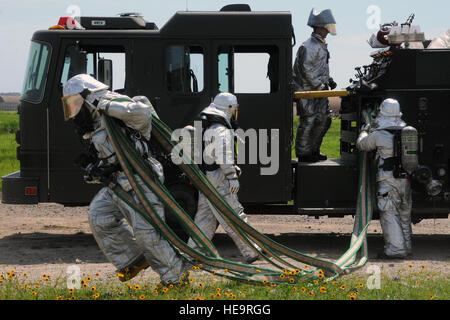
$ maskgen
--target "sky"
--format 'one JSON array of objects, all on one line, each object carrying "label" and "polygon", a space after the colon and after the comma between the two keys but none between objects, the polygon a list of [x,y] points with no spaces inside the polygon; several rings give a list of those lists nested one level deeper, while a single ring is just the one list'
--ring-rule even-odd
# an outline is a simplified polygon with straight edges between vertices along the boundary
[{"label": "sky", "polygon": [[60,16],[76,15],[95,16],[113,16],[125,12],[139,12],[148,21],[155,22],[160,29],[176,11],[216,11],[225,5],[232,3],[248,3],[254,11],[291,11],[297,43],[293,48],[293,58],[300,44],[310,36],[311,30],[306,24],[311,8],[321,10],[330,8],[337,22],[337,36],[327,36],[328,47],[331,55],[330,64],[330,72],[340,88],[345,88],[356,72],[353,68],[371,63],[370,54],[374,50],[366,42],[376,30],[380,24],[395,21],[403,23],[411,13],[415,13],[414,26],[419,24],[427,39],[432,39],[444,33],[450,26],[448,15],[450,11],[450,2],[443,0],[420,1],[416,0],[404,1],[380,0],[344,0],[340,1],[330,0],[270,0],[225,1],[207,0],[125,0],[0,0],[0,36],[1,44],[0,55],[0,92],[21,92],[31,36],[35,31],[47,29],[57,23]]}]

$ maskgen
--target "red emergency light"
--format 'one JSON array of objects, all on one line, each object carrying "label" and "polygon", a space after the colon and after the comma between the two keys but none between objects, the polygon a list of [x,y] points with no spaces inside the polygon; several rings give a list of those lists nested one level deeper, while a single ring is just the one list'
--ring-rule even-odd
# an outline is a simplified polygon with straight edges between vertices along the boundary
[{"label": "red emergency light", "polygon": [[53,26],[49,28],[50,30],[55,29],[66,29],[70,30],[77,29],[79,30],[84,29],[77,20],[73,17],[69,17],[71,16],[67,17],[60,17],[57,25]]}]

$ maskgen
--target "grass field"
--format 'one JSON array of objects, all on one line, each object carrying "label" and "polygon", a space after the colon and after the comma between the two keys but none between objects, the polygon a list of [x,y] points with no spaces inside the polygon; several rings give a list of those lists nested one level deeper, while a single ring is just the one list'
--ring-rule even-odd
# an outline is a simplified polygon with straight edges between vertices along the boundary
[{"label": "grass field", "polygon": [[[19,170],[20,166],[19,162],[16,158],[16,149],[18,145],[15,141],[15,133],[18,129],[19,125],[19,116],[16,112],[4,111],[0,111],[0,176],[2,176],[13,172]],[[0,182],[0,193],[2,188]]]},{"label": "grass field", "polygon": [[132,281],[118,285],[113,285],[100,274],[90,275],[84,275],[78,284],[78,288],[68,289],[66,278],[53,279],[52,275],[43,274],[41,279],[31,281],[26,274],[17,274],[13,269],[0,275],[0,299],[23,300],[178,300],[440,300],[446,300],[450,291],[450,278],[439,274],[426,272],[426,266],[409,266],[415,271],[392,275],[380,274],[379,286],[371,286],[374,282],[367,276],[348,275],[329,282],[322,279],[318,279],[292,285],[277,285],[268,283],[258,286],[231,281],[227,281],[217,277],[192,272],[187,280],[182,285],[178,284],[165,286],[159,286],[155,283],[137,283]]}]

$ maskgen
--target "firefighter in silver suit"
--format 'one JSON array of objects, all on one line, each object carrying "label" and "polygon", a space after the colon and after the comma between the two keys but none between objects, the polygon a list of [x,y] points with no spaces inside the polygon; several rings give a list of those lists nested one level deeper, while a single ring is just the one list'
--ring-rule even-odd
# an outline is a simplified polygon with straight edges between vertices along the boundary
[{"label": "firefighter in silver suit", "polygon": [[[239,167],[235,165],[234,152],[234,137],[231,123],[232,119],[237,118],[238,106],[237,98],[232,93],[219,93],[214,99],[212,103],[201,112],[201,116],[208,120],[211,125],[207,128],[202,128],[205,130],[204,134],[205,146],[204,157],[206,176],[212,184],[239,216],[244,222],[249,223],[243,207],[238,199],[237,193],[239,190],[239,179],[240,171]],[[202,193],[199,194],[198,207],[194,221],[210,240],[214,235],[219,223],[234,242],[244,257],[247,263],[251,263],[258,259],[258,254],[243,241],[239,237],[227,224],[213,206]],[[197,247],[193,240],[189,239],[188,245],[192,247]],[[260,248],[253,244],[256,248]]]},{"label": "firefighter in silver suit", "polygon": [[379,258],[404,258],[412,254],[412,249],[411,238],[412,234],[411,221],[412,197],[410,182],[408,178],[398,178],[394,177],[393,157],[394,157],[394,135],[393,130],[400,130],[407,125],[401,118],[400,104],[395,99],[386,99],[381,103],[378,114],[372,127],[366,125],[363,127],[357,140],[357,149],[364,151],[376,151],[376,162],[378,169],[376,177],[377,183],[377,203],[385,245],[384,252],[378,255]]},{"label": "firefighter in silver suit", "polygon": [[[334,89],[337,85],[330,76],[329,71],[329,59],[330,57],[326,40],[327,33],[336,34],[335,23],[331,10],[327,9],[319,12],[313,9],[310,14],[308,22],[308,26],[314,28],[310,38],[303,43],[298,50],[297,54],[293,67],[293,82],[295,91],[312,91]],[[331,111],[329,105],[328,98],[316,98],[314,99],[301,99],[297,100],[297,114],[299,115],[300,121],[297,131],[295,145],[296,157],[302,162],[314,162],[328,159],[326,155],[319,153],[323,138],[331,125]]]},{"label": "firefighter in silver suit", "polygon": [[[114,186],[119,187],[129,193],[137,202],[138,199],[123,171],[119,168],[108,176],[113,179],[95,195],[89,206],[89,221],[92,232],[99,246],[109,260],[117,269],[117,275],[121,281],[127,281],[149,266],[158,273],[163,283],[176,283],[180,281],[185,270],[185,264],[181,257],[161,235],[134,210],[117,196],[113,191]],[[144,156],[159,179],[163,181],[164,177],[162,165],[149,155],[147,143],[150,139],[151,127],[151,120],[153,108],[147,98],[141,96],[132,98],[109,91],[107,86],[87,74],[79,74],[68,80],[63,89],[63,104],[65,119],[72,119],[79,134],[93,149],[94,158],[100,159],[95,166],[90,162],[84,165],[86,173],[85,178],[87,182],[96,183],[102,182],[102,175],[98,173],[118,165],[118,160],[105,129],[104,114],[121,120],[129,130],[134,133],[130,137],[139,153]],[[164,208],[160,201],[144,184],[136,175],[138,182],[144,189],[147,197],[159,215],[164,218]]]}]

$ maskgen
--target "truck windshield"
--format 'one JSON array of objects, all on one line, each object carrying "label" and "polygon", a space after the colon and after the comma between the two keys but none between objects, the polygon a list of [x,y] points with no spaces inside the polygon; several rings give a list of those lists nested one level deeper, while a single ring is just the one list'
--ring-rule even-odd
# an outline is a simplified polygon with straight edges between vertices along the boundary
[{"label": "truck windshield", "polygon": [[50,45],[39,42],[32,41],[31,43],[23,87],[21,100],[34,103],[40,103],[44,95],[45,86],[50,58]]}]

